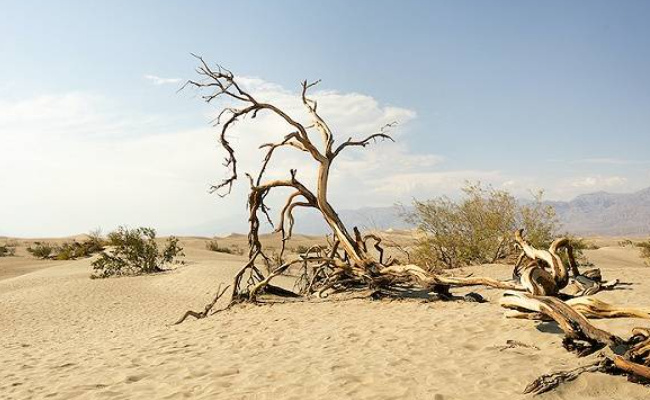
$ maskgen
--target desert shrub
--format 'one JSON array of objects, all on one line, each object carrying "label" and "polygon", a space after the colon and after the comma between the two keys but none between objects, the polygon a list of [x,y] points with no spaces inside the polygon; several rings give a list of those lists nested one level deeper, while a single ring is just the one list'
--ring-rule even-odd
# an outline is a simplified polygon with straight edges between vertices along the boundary
[{"label": "desert shrub", "polygon": [[647,265],[650,266],[650,238],[646,241],[635,242],[629,239],[625,239],[618,242],[618,245],[622,247],[637,247],[640,251],[640,255],[644,260]]},{"label": "desert shrub", "polygon": [[485,188],[478,183],[466,185],[463,189],[463,196],[458,202],[444,196],[424,201],[414,200],[414,211],[407,213],[405,217],[408,222],[416,224],[422,234],[413,252],[414,261],[431,269],[454,268],[473,264],[492,263],[516,254],[513,235],[515,229],[524,228],[528,239],[534,247],[548,247],[558,229],[558,222],[553,208],[544,204],[542,200],[542,192],[536,193],[533,201],[526,203],[520,203],[507,191],[495,189],[489,186]]},{"label": "desert shrub", "polygon": [[234,245],[230,247],[221,247],[216,240],[211,240],[206,243],[206,249],[217,252],[229,254],[240,255],[244,255],[244,250],[238,246]]},{"label": "desert shrub", "polygon": [[641,256],[644,260],[647,265],[650,266],[650,238],[646,241],[640,242],[635,245],[640,249],[640,254]]},{"label": "desert shrub", "polygon": [[26,249],[35,257],[43,259],[70,260],[88,257],[103,250],[105,242],[98,236],[94,236],[91,234],[88,239],[80,242],[76,241],[66,242],[60,245],[54,245],[44,242],[36,242]]},{"label": "desert shrub", "polygon": [[299,245],[293,249],[296,254],[306,254],[309,250],[316,251],[322,250],[320,246],[311,246]]},{"label": "desert shrub", "polygon": [[36,258],[46,259],[50,258],[56,247],[47,243],[41,242],[35,242],[31,245],[26,250]]},{"label": "desert shrub", "polygon": [[221,247],[216,240],[211,240],[206,243],[206,249],[210,250],[211,251],[231,254],[235,253],[230,248],[226,247]]},{"label": "desert shrub", "polygon": [[125,227],[120,227],[115,231],[108,234],[108,244],[113,248],[102,252],[99,258],[92,263],[94,271],[91,277],[96,278],[104,278],[112,276],[150,274],[163,271],[167,265],[178,263],[178,258],[184,256],[183,249],[179,245],[178,239],[172,236],[168,239],[164,248],[160,252],[156,239],[155,229],[142,227],[134,229],[129,229]]},{"label": "desert shrub", "polygon": [[93,254],[104,251],[103,242],[90,239],[82,242],[78,242],[76,241],[63,243],[62,245],[55,247],[53,258],[59,260],[70,260],[80,258],[90,257]]},{"label": "desert shrub", "polygon": [[15,256],[15,248],[16,246],[10,243],[0,244],[0,257]]}]

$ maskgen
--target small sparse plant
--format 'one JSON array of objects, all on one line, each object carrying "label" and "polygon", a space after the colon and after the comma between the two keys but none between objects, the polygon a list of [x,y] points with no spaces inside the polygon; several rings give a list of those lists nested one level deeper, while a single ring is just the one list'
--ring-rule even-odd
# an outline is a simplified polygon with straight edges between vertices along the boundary
[{"label": "small sparse plant", "polygon": [[634,247],[635,245],[633,241],[629,239],[626,239],[619,241],[618,244],[620,247]]},{"label": "small sparse plant", "polygon": [[206,243],[206,249],[211,251],[229,254],[238,255],[243,255],[244,250],[239,247],[235,245],[228,247],[224,247],[220,246],[216,240],[211,240]]},{"label": "small sparse plant", "polygon": [[650,239],[643,241],[635,242],[629,239],[625,239],[618,242],[619,247],[635,247],[639,249],[641,258],[643,258],[646,265],[650,266]]},{"label": "small sparse plant", "polygon": [[46,259],[50,258],[56,247],[44,242],[35,242],[27,248],[27,251],[35,257],[42,259]]},{"label": "small sparse plant", "polygon": [[641,257],[643,258],[646,265],[650,266],[650,238],[646,241],[640,242],[635,245],[640,249]]},{"label": "small sparse plant", "polygon": [[0,245],[0,257],[15,256],[15,245],[10,243],[7,243]]},{"label": "small sparse plant", "polygon": [[104,249],[102,242],[90,239],[82,242],[72,241],[74,242],[67,242],[55,248],[55,253],[52,257],[57,260],[70,260],[89,257],[93,254],[100,252]]},{"label": "small sparse plant", "polygon": [[233,253],[231,249],[227,247],[221,247],[216,240],[211,240],[206,243],[206,249],[216,252],[231,254]]},{"label": "small sparse plant", "polygon": [[308,252],[311,248],[311,247],[303,245],[299,245],[293,249],[296,254],[304,254]]},{"label": "small sparse plant", "polygon": [[65,242],[60,245],[55,245],[45,242],[36,242],[26,250],[35,257],[42,259],[71,260],[88,257],[96,253],[100,252],[104,249],[105,241],[97,234],[91,232],[89,239],[79,242],[77,241]]},{"label": "small sparse plant", "polygon": [[108,244],[113,248],[102,252],[99,258],[92,263],[94,271],[90,278],[103,278],[115,276],[149,274],[164,271],[167,265],[181,263],[178,258],[185,256],[177,238],[172,236],[168,239],[164,249],[160,252],[156,240],[156,233],[154,229],[143,227],[132,229],[121,227],[108,235]]}]

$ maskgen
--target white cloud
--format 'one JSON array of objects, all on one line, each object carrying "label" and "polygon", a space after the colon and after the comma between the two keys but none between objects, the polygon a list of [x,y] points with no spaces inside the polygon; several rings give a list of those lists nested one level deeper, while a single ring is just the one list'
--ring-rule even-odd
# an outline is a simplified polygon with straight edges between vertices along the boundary
[{"label": "white cloud", "polygon": [[[232,194],[224,199],[207,193],[208,184],[218,183],[227,172],[222,164],[224,153],[215,140],[218,130],[210,127],[206,120],[175,131],[169,131],[170,120],[179,116],[146,115],[127,109],[111,99],[82,92],[37,97],[15,102],[0,102],[0,170],[5,171],[0,183],[0,208],[1,234],[24,235],[57,235],[78,233],[100,226],[110,229],[119,224],[165,227],[185,227],[240,214],[244,224],[247,183],[244,179],[237,184]],[[350,137],[363,138],[389,122],[400,121],[392,133],[398,143],[380,142],[366,148],[354,147],[342,153],[333,166],[330,184],[330,199],[337,208],[389,205],[401,201],[457,192],[467,180],[483,182],[524,194],[538,182],[534,178],[506,175],[496,170],[465,169],[449,171],[442,156],[408,148],[403,139],[409,135],[409,123],[417,116],[414,110],[380,104],[375,98],[362,94],[320,90],[312,94],[339,143]],[[257,149],[260,144],[279,140],[291,130],[283,120],[268,113],[261,113],[254,119],[241,120],[228,134],[238,157],[240,174],[258,171],[264,152]],[[309,118],[296,92],[256,78],[243,78],[241,82],[263,101],[270,101],[301,122],[308,124]],[[290,168],[298,168],[298,178],[313,188],[317,173],[313,161],[304,153],[283,149],[278,151],[269,171],[268,178],[287,177]],[[561,183],[569,192],[625,183],[625,177],[582,177]],[[269,203],[276,208],[283,197],[276,198]],[[312,132],[313,140],[319,141],[318,132]]]},{"label": "white cloud", "polygon": [[623,177],[617,176],[589,176],[576,179],[569,184],[575,188],[607,188],[621,186],[627,184],[627,179]]},{"label": "white cloud", "polygon": [[498,184],[504,180],[504,178],[499,171],[463,170],[458,171],[432,171],[420,172],[416,171],[399,173],[377,178],[371,180],[372,191],[375,195],[394,196],[399,199],[408,199],[412,197],[416,197],[425,198],[457,191],[464,186],[467,181],[479,181],[485,184]]},{"label": "white cloud", "polygon": [[[0,102],[0,169],[7,172],[0,181],[0,217],[3,234],[22,235],[62,235],[86,231],[98,226],[110,229],[119,224],[177,227],[190,226],[233,213],[245,213],[246,182],[242,180],[230,197],[223,199],[207,193],[208,184],[217,182],[226,174],[222,162],[223,151],[219,149],[215,140],[216,131],[204,121],[197,121],[195,126],[173,132],[163,130],[172,116],[143,115],[126,109],[110,99],[84,92],[34,97],[16,102]],[[399,120],[403,123],[395,132],[396,137],[400,136],[416,113],[402,108],[382,106],[370,96],[325,91],[313,93],[319,107],[340,138],[361,137],[394,120]],[[261,113],[255,120],[241,121],[232,132],[231,139],[238,152],[241,172],[257,170],[264,152],[256,148],[261,143],[278,140],[289,131],[282,119]],[[379,143],[371,151],[353,150],[341,157],[341,161],[358,162],[359,169],[370,175],[373,169],[385,168],[385,160],[378,156],[382,153],[392,158],[397,171],[406,171],[419,166],[431,167],[440,161],[437,156],[411,155],[404,146]],[[246,81],[261,97],[269,99],[304,123],[308,121],[301,103],[295,94],[276,85],[259,80]],[[299,177],[309,184],[313,182],[316,172],[311,161],[302,154],[285,151],[278,153],[271,176],[287,176],[289,168],[299,167]],[[332,192],[348,207],[360,206],[347,193],[351,188],[338,169],[339,179],[333,177]]]},{"label": "white cloud", "polygon": [[179,78],[163,78],[153,75],[152,75],[146,74],[148,75],[144,75],[144,78],[148,80],[155,85],[174,84],[180,83],[183,80]]}]

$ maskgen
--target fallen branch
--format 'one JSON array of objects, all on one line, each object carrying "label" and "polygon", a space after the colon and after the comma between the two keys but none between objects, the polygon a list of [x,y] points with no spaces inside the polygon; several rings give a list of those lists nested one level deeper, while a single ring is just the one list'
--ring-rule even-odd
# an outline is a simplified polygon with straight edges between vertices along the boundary
[{"label": "fallen branch", "polygon": [[[222,291],[221,288],[221,283],[218,288],[215,296],[211,302],[206,305],[203,311],[199,312],[192,311],[188,311],[178,320],[173,325],[177,325],[185,321],[185,319],[191,316],[197,319],[202,319],[208,316],[210,312],[218,301],[224,294],[230,286],[226,286]],[[231,307],[229,305],[227,308]]]},{"label": "fallen branch", "polygon": [[554,389],[563,383],[569,382],[574,380],[584,373],[591,372],[606,372],[611,364],[609,360],[605,358],[600,358],[593,362],[567,371],[563,371],[542,375],[526,386],[524,390],[524,394],[532,394],[536,395],[544,393]]}]

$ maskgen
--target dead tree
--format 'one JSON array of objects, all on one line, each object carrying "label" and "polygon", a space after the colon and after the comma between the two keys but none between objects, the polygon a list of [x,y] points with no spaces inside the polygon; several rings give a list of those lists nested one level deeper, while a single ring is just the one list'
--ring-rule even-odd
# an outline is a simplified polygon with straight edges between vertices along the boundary
[{"label": "dead tree", "polygon": [[[317,102],[308,96],[308,91],[320,82],[301,82],[300,98],[306,112],[311,118],[311,125],[304,125],[277,106],[259,100],[242,86],[232,72],[220,66],[212,68],[200,57],[196,56],[199,61],[197,72],[202,79],[188,81],[185,86],[195,87],[203,93],[202,98],[209,104],[217,99],[226,100],[232,104],[219,112],[215,126],[220,126],[219,142],[227,153],[225,164],[229,172],[223,181],[211,187],[211,191],[223,196],[227,195],[240,176],[235,150],[228,139],[229,130],[240,120],[247,117],[254,118],[260,113],[271,113],[286,122],[287,131],[278,141],[264,144],[260,148],[264,153],[261,168],[256,175],[246,174],[250,187],[248,198],[249,220],[249,260],[236,275],[232,285],[231,302],[258,301],[265,294],[283,295],[312,295],[325,296],[336,291],[365,290],[370,295],[398,295],[404,290],[412,289],[445,296],[451,286],[485,285],[502,289],[523,290],[521,284],[480,277],[464,278],[434,275],[415,265],[397,265],[383,262],[381,242],[376,235],[364,235],[356,229],[350,231],[337,214],[328,197],[330,172],[333,164],[342,153],[357,148],[364,148],[375,141],[393,141],[389,131],[396,123],[387,124],[374,133],[360,139],[349,138],[338,143],[331,128],[319,113]],[[300,208],[310,208],[318,211],[331,230],[333,237],[330,247],[314,255],[306,254],[299,258],[280,265],[274,265],[264,250],[259,237],[260,217],[272,223],[265,200],[270,193],[280,188],[292,190],[279,213],[275,230],[281,233],[283,245],[280,254],[284,254],[284,245],[291,237],[295,219],[295,211]],[[315,164],[318,172],[316,187],[311,189],[301,181],[297,170],[291,169],[286,179],[266,180],[266,171],[279,148],[287,148],[307,154]],[[303,284],[300,293],[294,294],[271,284],[272,279],[296,266],[301,266]],[[379,259],[374,258],[369,249],[370,244],[379,254]]]}]

